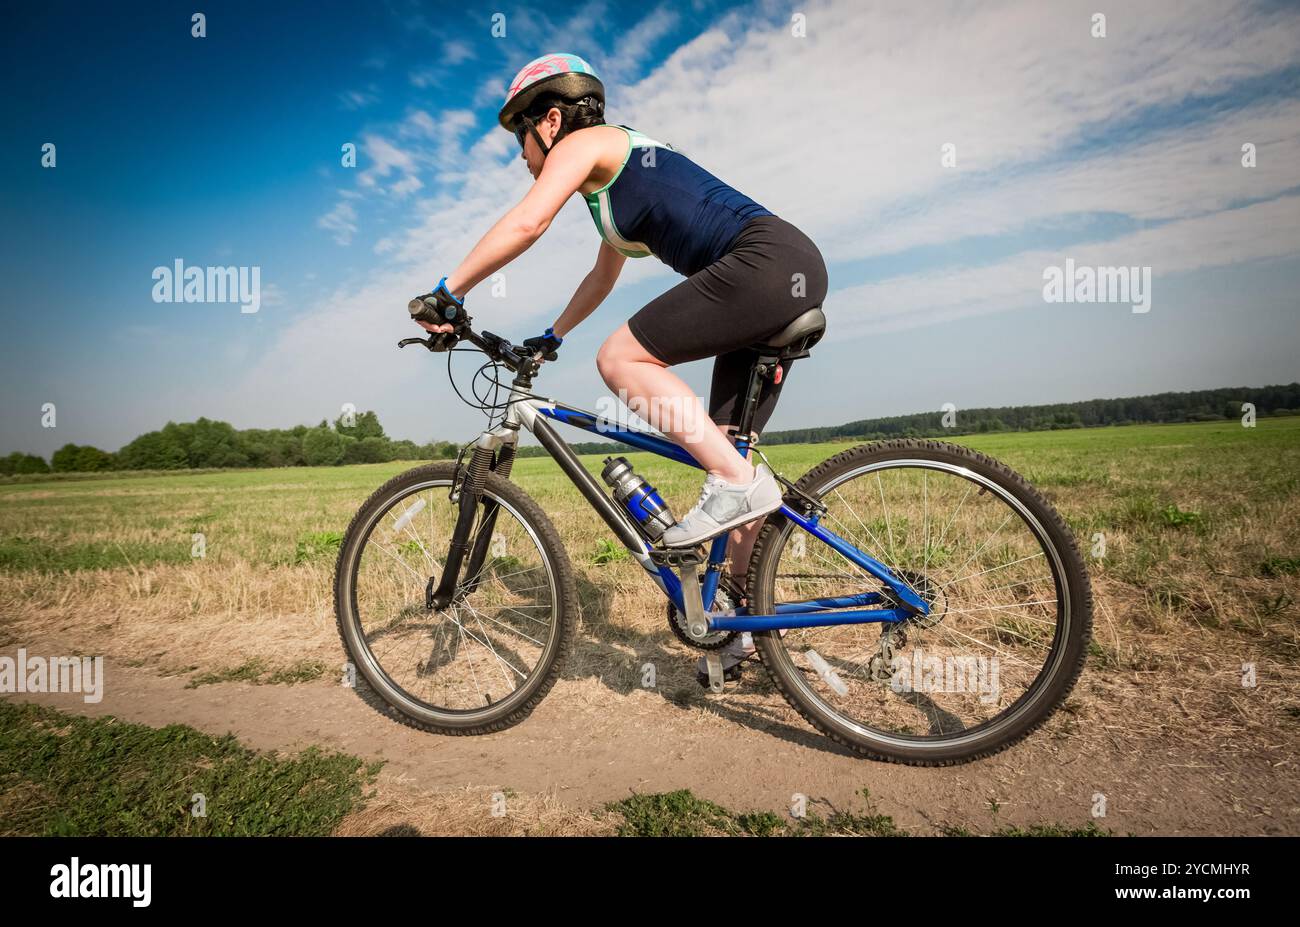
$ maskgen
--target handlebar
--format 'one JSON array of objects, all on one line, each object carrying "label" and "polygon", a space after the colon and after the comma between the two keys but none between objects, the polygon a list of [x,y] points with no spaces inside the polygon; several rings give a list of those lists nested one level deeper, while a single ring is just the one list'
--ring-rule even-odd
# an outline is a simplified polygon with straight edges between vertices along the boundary
[{"label": "handlebar", "polygon": [[512,344],[507,339],[486,331],[477,334],[471,327],[472,318],[467,315],[452,333],[430,333],[427,338],[415,337],[402,339],[398,343],[399,349],[414,344],[423,344],[431,353],[449,349],[438,340],[450,334],[457,340],[467,340],[476,346],[491,359],[501,363],[513,372],[531,378],[540,368],[542,357],[541,351],[530,355],[526,350]]}]

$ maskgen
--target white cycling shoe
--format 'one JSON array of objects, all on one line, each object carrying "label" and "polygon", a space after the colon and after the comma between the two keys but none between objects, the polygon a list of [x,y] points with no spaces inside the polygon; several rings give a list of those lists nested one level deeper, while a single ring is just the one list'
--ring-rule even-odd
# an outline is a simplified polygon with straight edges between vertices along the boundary
[{"label": "white cycling shoe", "polygon": [[661,541],[666,547],[693,547],[724,532],[762,517],[780,508],[782,500],[781,486],[765,464],[756,465],[753,481],[745,484],[732,484],[712,474],[707,477],[696,506],[662,534]]}]

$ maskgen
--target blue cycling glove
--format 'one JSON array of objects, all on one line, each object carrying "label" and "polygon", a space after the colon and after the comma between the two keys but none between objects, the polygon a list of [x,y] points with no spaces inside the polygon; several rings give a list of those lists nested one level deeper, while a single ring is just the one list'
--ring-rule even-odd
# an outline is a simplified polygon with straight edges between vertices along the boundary
[{"label": "blue cycling glove", "polygon": [[562,343],[562,338],[554,333],[553,328],[548,327],[543,335],[527,339],[523,342],[523,346],[535,354],[540,353],[545,361],[555,361],[558,357],[557,351]]},{"label": "blue cycling glove", "polygon": [[408,307],[411,317],[417,321],[422,321],[432,324],[450,324],[457,325],[465,320],[466,316],[463,299],[456,298],[446,287],[446,278],[444,276],[430,293],[411,301]]}]

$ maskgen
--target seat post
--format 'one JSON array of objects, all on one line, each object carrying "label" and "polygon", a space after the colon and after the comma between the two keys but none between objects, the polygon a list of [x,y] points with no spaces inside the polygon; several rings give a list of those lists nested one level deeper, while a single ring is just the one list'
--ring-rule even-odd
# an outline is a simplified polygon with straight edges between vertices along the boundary
[{"label": "seat post", "polygon": [[776,355],[759,354],[751,368],[748,385],[741,409],[740,419],[737,427],[736,446],[743,454],[748,448],[754,418],[765,380],[771,379],[774,375],[775,367],[780,362],[780,357]]},{"label": "seat post", "polygon": [[807,310],[765,341],[750,346],[754,359],[741,411],[735,443],[736,448],[744,455],[750,446],[750,436],[764,381],[775,380],[780,363],[810,356],[810,350],[823,336],[827,324],[820,305]]}]

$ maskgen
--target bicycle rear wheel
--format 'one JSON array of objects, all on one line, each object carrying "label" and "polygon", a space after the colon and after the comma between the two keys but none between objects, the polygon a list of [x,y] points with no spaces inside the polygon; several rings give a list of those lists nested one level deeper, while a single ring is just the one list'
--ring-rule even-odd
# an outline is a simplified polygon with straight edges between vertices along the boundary
[{"label": "bicycle rear wheel", "polygon": [[[946,765],[996,753],[1021,740],[1048,718],[1069,693],[1085,662],[1091,627],[1091,589],[1071,532],[1048,502],[1011,469],[970,449],[940,442],[906,439],[859,446],[836,455],[809,471],[796,486],[827,507],[820,524],[888,566],[926,600],[931,613],[894,624],[848,624],[755,633],[755,643],[770,674],[790,704],[825,734],[867,756],[917,765]],[[772,614],[777,604],[881,591],[889,608],[890,589],[782,515],[769,516],[751,558],[749,582],[755,614]]]},{"label": "bicycle rear wheel", "polygon": [[[498,506],[487,554],[473,584],[462,581],[453,602],[441,611],[428,608],[430,588],[439,581],[459,507],[447,498],[455,476],[455,465],[449,462],[423,466],[400,474],[375,492],[354,517],[340,549],[335,578],[336,615],[341,639],[359,675],[395,714],[395,719],[424,730],[452,734],[478,734],[504,729],[523,720],[553,685],[572,640],[577,604],[572,569],[555,529],[540,507],[513,483],[488,473],[481,500]],[[482,503],[469,541],[486,529]]]}]

